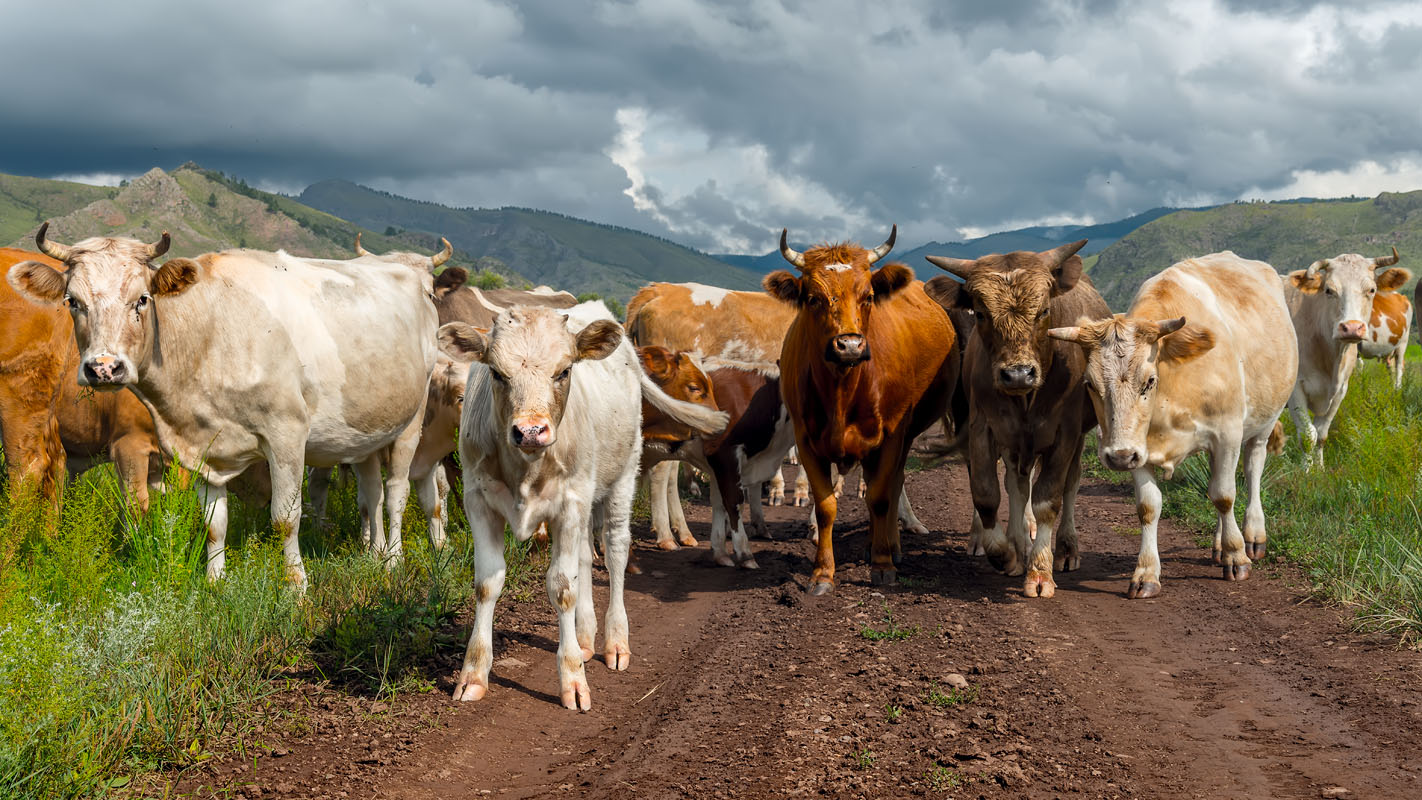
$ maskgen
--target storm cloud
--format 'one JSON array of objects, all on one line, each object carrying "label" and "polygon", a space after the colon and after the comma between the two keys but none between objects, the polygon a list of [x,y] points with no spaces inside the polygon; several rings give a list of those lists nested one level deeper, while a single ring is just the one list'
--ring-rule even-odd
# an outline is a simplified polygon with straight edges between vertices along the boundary
[{"label": "storm cloud", "polygon": [[1161,205],[1422,188],[1421,114],[1414,87],[1422,84],[1422,6],[1412,3],[1222,2],[1211,0],[1149,4],[1091,1],[902,2],[630,0],[585,3],[454,0],[441,3],[302,2],[174,3],[139,0],[123,4],[6,3],[0,21],[10,33],[0,76],[0,171],[34,175],[130,175],[191,160],[285,192],[331,176],[457,206],[527,205],[645,230],[709,251],[764,252],[785,225],[800,239],[878,239],[897,221],[906,243],[960,238],[1025,223],[1106,221]]}]

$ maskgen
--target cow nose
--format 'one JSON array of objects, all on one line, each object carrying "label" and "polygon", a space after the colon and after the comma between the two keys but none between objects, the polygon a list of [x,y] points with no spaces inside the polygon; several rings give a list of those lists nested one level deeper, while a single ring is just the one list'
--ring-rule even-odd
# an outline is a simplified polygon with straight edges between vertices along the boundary
[{"label": "cow nose", "polygon": [[1014,365],[1000,369],[999,380],[1003,387],[1017,389],[1028,389],[1035,386],[1037,378],[1037,370],[1035,365]]},{"label": "cow nose", "polygon": [[1104,461],[1109,468],[1117,470],[1126,470],[1138,468],[1144,462],[1144,455],[1138,450],[1133,448],[1118,447],[1103,450]]},{"label": "cow nose", "polygon": [[1364,323],[1358,320],[1347,320],[1338,324],[1337,331],[1334,337],[1341,340],[1357,341],[1364,338],[1366,333],[1366,327]]},{"label": "cow nose", "polygon": [[112,356],[96,356],[84,362],[83,369],[86,380],[90,385],[106,385],[123,383],[127,377],[127,368],[122,360]]},{"label": "cow nose", "polygon": [[550,442],[550,427],[542,422],[517,422],[511,429],[511,439],[516,446],[523,448],[537,448],[546,447]]},{"label": "cow nose", "polygon": [[864,359],[866,354],[866,342],[864,336],[857,334],[845,334],[834,337],[833,346],[835,355],[842,362],[853,362]]}]

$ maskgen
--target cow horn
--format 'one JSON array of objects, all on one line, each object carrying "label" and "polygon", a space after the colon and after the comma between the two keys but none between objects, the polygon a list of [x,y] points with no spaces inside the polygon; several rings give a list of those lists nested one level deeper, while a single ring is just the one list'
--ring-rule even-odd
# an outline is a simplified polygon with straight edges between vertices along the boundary
[{"label": "cow horn", "polygon": [[805,268],[805,261],[804,254],[790,247],[787,240],[788,234],[788,229],[782,229],[782,235],[780,241],[780,251],[785,260],[802,270]]},{"label": "cow horn", "polygon": [[1374,267],[1379,268],[1395,265],[1400,259],[1400,257],[1394,245],[1391,256],[1378,257],[1373,259]]},{"label": "cow horn", "polygon": [[62,262],[67,262],[72,254],[72,250],[69,246],[56,242],[46,240],[46,234],[50,223],[46,220],[37,231],[35,238],[36,245],[41,252]]},{"label": "cow horn", "polygon": [[897,230],[896,224],[893,224],[890,235],[886,241],[872,251],[868,260],[871,265],[886,256],[892,249],[896,240]]},{"label": "cow horn", "polygon": [[358,257],[370,256],[373,255],[363,248],[361,241],[362,232],[357,232],[355,239],[355,245],[354,249]]},{"label": "cow horn", "polygon": [[1322,259],[1314,262],[1307,268],[1305,275],[1310,280],[1314,278],[1319,270],[1326,269],[1330,266],[1330,259]]},{"label": "cow horn", "polygon": [[1086,245],[1088,240],[1084,239],[1075,242],[1062,245],[1054,249],[1041,254],[1044,260],[1051,262],[1053,267],[1058,266],[1066,262],[1070,257],[1074,255]]},{"label": "cow horn", "polygon": [[924,257],[932,264],[966,281],[973,270],[973,266],[976,262],[972,260],[930,255]]},{"label": "cow horn", "polygon": [[158,241],[147,246],[147,257],[150,261],[164,255],[169,249],[171,245],[171,235],[165,230]]},{"label": "cow horn", "polygon": [[453,251],[451,243],[445,238],[441,236],[441,241],[443,245],[443,249],[438,253],[431,257],[432,267],[439,267],[451,258]]},{"label": "cow horn", "polygon": [[1160,337],[1176,332],[1184,326],[1186,322],[1186,318],[1182,316],[1171,319],[1163,319],[1156,322],[1158,333]]}]

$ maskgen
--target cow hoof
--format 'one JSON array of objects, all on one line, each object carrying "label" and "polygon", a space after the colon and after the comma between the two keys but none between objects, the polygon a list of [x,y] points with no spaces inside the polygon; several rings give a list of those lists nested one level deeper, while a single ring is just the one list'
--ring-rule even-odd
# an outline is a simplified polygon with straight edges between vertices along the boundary
[{"label": "cow hoof", "polygon": [[738,566],[745,569],[758,570],[760,567],[754,558],[750,557],[740,562]]},{"label": "cow hoof", "polygon": [[904,526],[902,530],[918,535],[926,535],[930,533],[929,529],[921,523],[918,523]]},{"label": "cow hoof", "polygon": [[626,574],[637,575],[643,574],[642,570],[638,564],[629,560],[625,570]]},{"label": "cow hoof", "polygon": [[897,584],[897,572],[895,569],[871,568],[870,578],[872,585],[879,586],[891,586]]},{"label": "cow hoof", "polygon": [[580,653],[583,663],[592,660],[595,654],[591,647],[580,647]]},{"label": "cow hoof", "polygon": [[1030,597],[1051,598],[1055,593],[1056,586],[1048,573],[1034,570],[1027,573],[1024,583],[1024,595]]},{"label": "cow hoof", "polygon": [[1258,560],[1263,558],[1266,553],[1266,542],[1246,542],[1245,547],[1245,554],[1252,560]]},{"label": "cow hoof", "polygon": [[812,596],[822,596],[833,592],[833,584],[829,581],[815,581],[807,588],[807,593]]},{"label": "cow hoof", "polygon": [[1212,547],[1211,556],[1212,563],[1218,565],[1222,564],[1222,549],[1218,547]]},{"label": "cow hoof", "polygon": [[1128,599],[1144,599],[1156,597],[1161,593],[1161,583],[1154,581],[1137,582],[1133,581],[1129,586],[1126,595]]},{"label": "cow hoof", "polygon": [[572,679],[561,691],[561,698],[563,706],[571,710],[589,711],[591,706],[590,692],[585,677]]},{"label": "cow hoof", "polygon": [[488,686],[471,681],[459,683],[454,690],[453,695],[453,700],[461,702],[470,702],[479,700],[483,698],[487,692]]},{"label": "cow hoof", "polygon": [[1079,556],[1065,556],[1054,559],[1054,571],[1073,571],[1079,569],[1081,560]]},{"label": "cow hoof", "polygon": [[683,537],[678,537],[679,544],[686,547],[693,548],[698,547],[698,542],[692,535],[687,535]]},{"label": "cow hoof", "polygon": [[986,556],[986,549],[981,545],[977,545],[969,548],[971,556],[978,557]]},{"label": "cow hoof", "polygon": [[617,671],[622,671],[627,669],[630,665],[630,661],[631,657],[630,650],[625,644],[614,644],[604,652],[604,658],[607,665],[610,669]]},{"label": "cow hoof", "polygon": [[673,551],[679,549],[679,546],[675,540],[667,538],[669,539],[659,539],[657,542],[657,547],[665,551]]},{"label": "cow hoof", "polygon": [[896,567],[901,565],[903,559],[903,555],[901,550],[891,553],[891,560]]},{"label": "cow hoof", "polygon": [[768,499],[769,505],[773,507],[783,506],[785,502],[785,498],[783,493],[772,493]]},{"label": "cow hoof", "polygon": [[1226,564],[1222,567],[1223,579],[1231,581],[1241,581],[1249,579],[1252,564],[1246,563],[1245,564],[1231,565]]},{"label": "cow hoof", "polygon": [[716,564],[722,566],[731,567],[735,566],[735,561],[728,555],[721,553],[717,553],[713,556]]}]

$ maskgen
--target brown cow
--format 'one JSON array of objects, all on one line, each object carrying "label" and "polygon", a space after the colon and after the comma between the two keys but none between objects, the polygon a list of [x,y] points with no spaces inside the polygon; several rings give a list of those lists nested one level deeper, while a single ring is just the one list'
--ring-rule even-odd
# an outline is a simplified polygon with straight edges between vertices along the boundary
[{"label": "brown cow", "polygon": [[831,592],[834,584],[833,525],[837,511],[830,466],[862,463],[868,484],[868,504],[871,517],[871,581],[879,586],[896,582],[895,559],[900,556],[898,509],[909,447],[914,437],[944,415],[960,366],[953,327],[943,309],[927,296],[910,268],[896,262],[872,269],[894,246],[896,226],[886,242],[871,251],[852,243],[817,246],[801,254],[789,247],[785,230],[780,240],[781,255],[802,273],[799,277],[783,269],[764,278],[766,292],[797,307],[797,314],[786,335],[780,359],[782,397],[794,425],[798,452],[812,489],[819,532],[817,560],[809,589],[813,595]]},{"label": "brown cow", "polygon": [[566,292],[556,292],[545,287],[530,291],[509,289],[483,290],[467,284],[468,272],[464,267],[449,267],[435,277],[435,302],[441,325],[451,322],[462,322],[480,328],[490,328],[499,312],[514,306],[539,306],[560,309],[570,308],[577,304],[576,297]]},{"label": "brown cow", "polygon": [[[976,554],[981,547],[994,565],[1010,575],[1024,575],[1024,593],[1030,597],[1054,595],[1053,569],[1070,570],[1079,566],[1073,514],[1085,434],[1096,425],[1096,417],[1084,384],[1086,360],[1078,346],[1048,338],[1048,329],[1111,316],[1109,309],[1083,272],[1082,260],[1074,254],[1086,244],[1085,240],[1040,253],[1022,251],[968,260],[929,256],[928,261],[964,279],[964,285],[936,284],[936,299],[945,306],[972,306],[977,321],[963,356],[963,382],[967,389],[969,470],[976,515],[969,549]],[[1000,492],[997,466],[1000,457],[1005,464],[1009,499],[1007,538],[997,521]]]},{"label": "brown cow", "polygon": [[1413,319],[1413,306],[1405,295],[1396,291],[1380,291],[1374,296],[1370,320],[1364,338],[1359,344],[1359,357],[1382,360],[1388,367],[1395,389],[1400,388],[1405,368],[1405,353],[1408,346],[1409,332]]},{"label": "brown cow", "polygon": [[[77,382],[79,356],[69,315],[61,308],[36,306],[17,294],[7,281],[0,284],[0,430],[12,489],[31,481],[46,500],[57,504],[65,470],[73,477],[102,460],[112,460],[128,493],[141,512],[147,510],[149,486],[162,482],[163,464],[151,415],[132,392],[101,393],[82,391]],[[0,273],[23,261],[38,261],[62,272],[64,265],[48,256],[17,249],[0,248]]]}]

